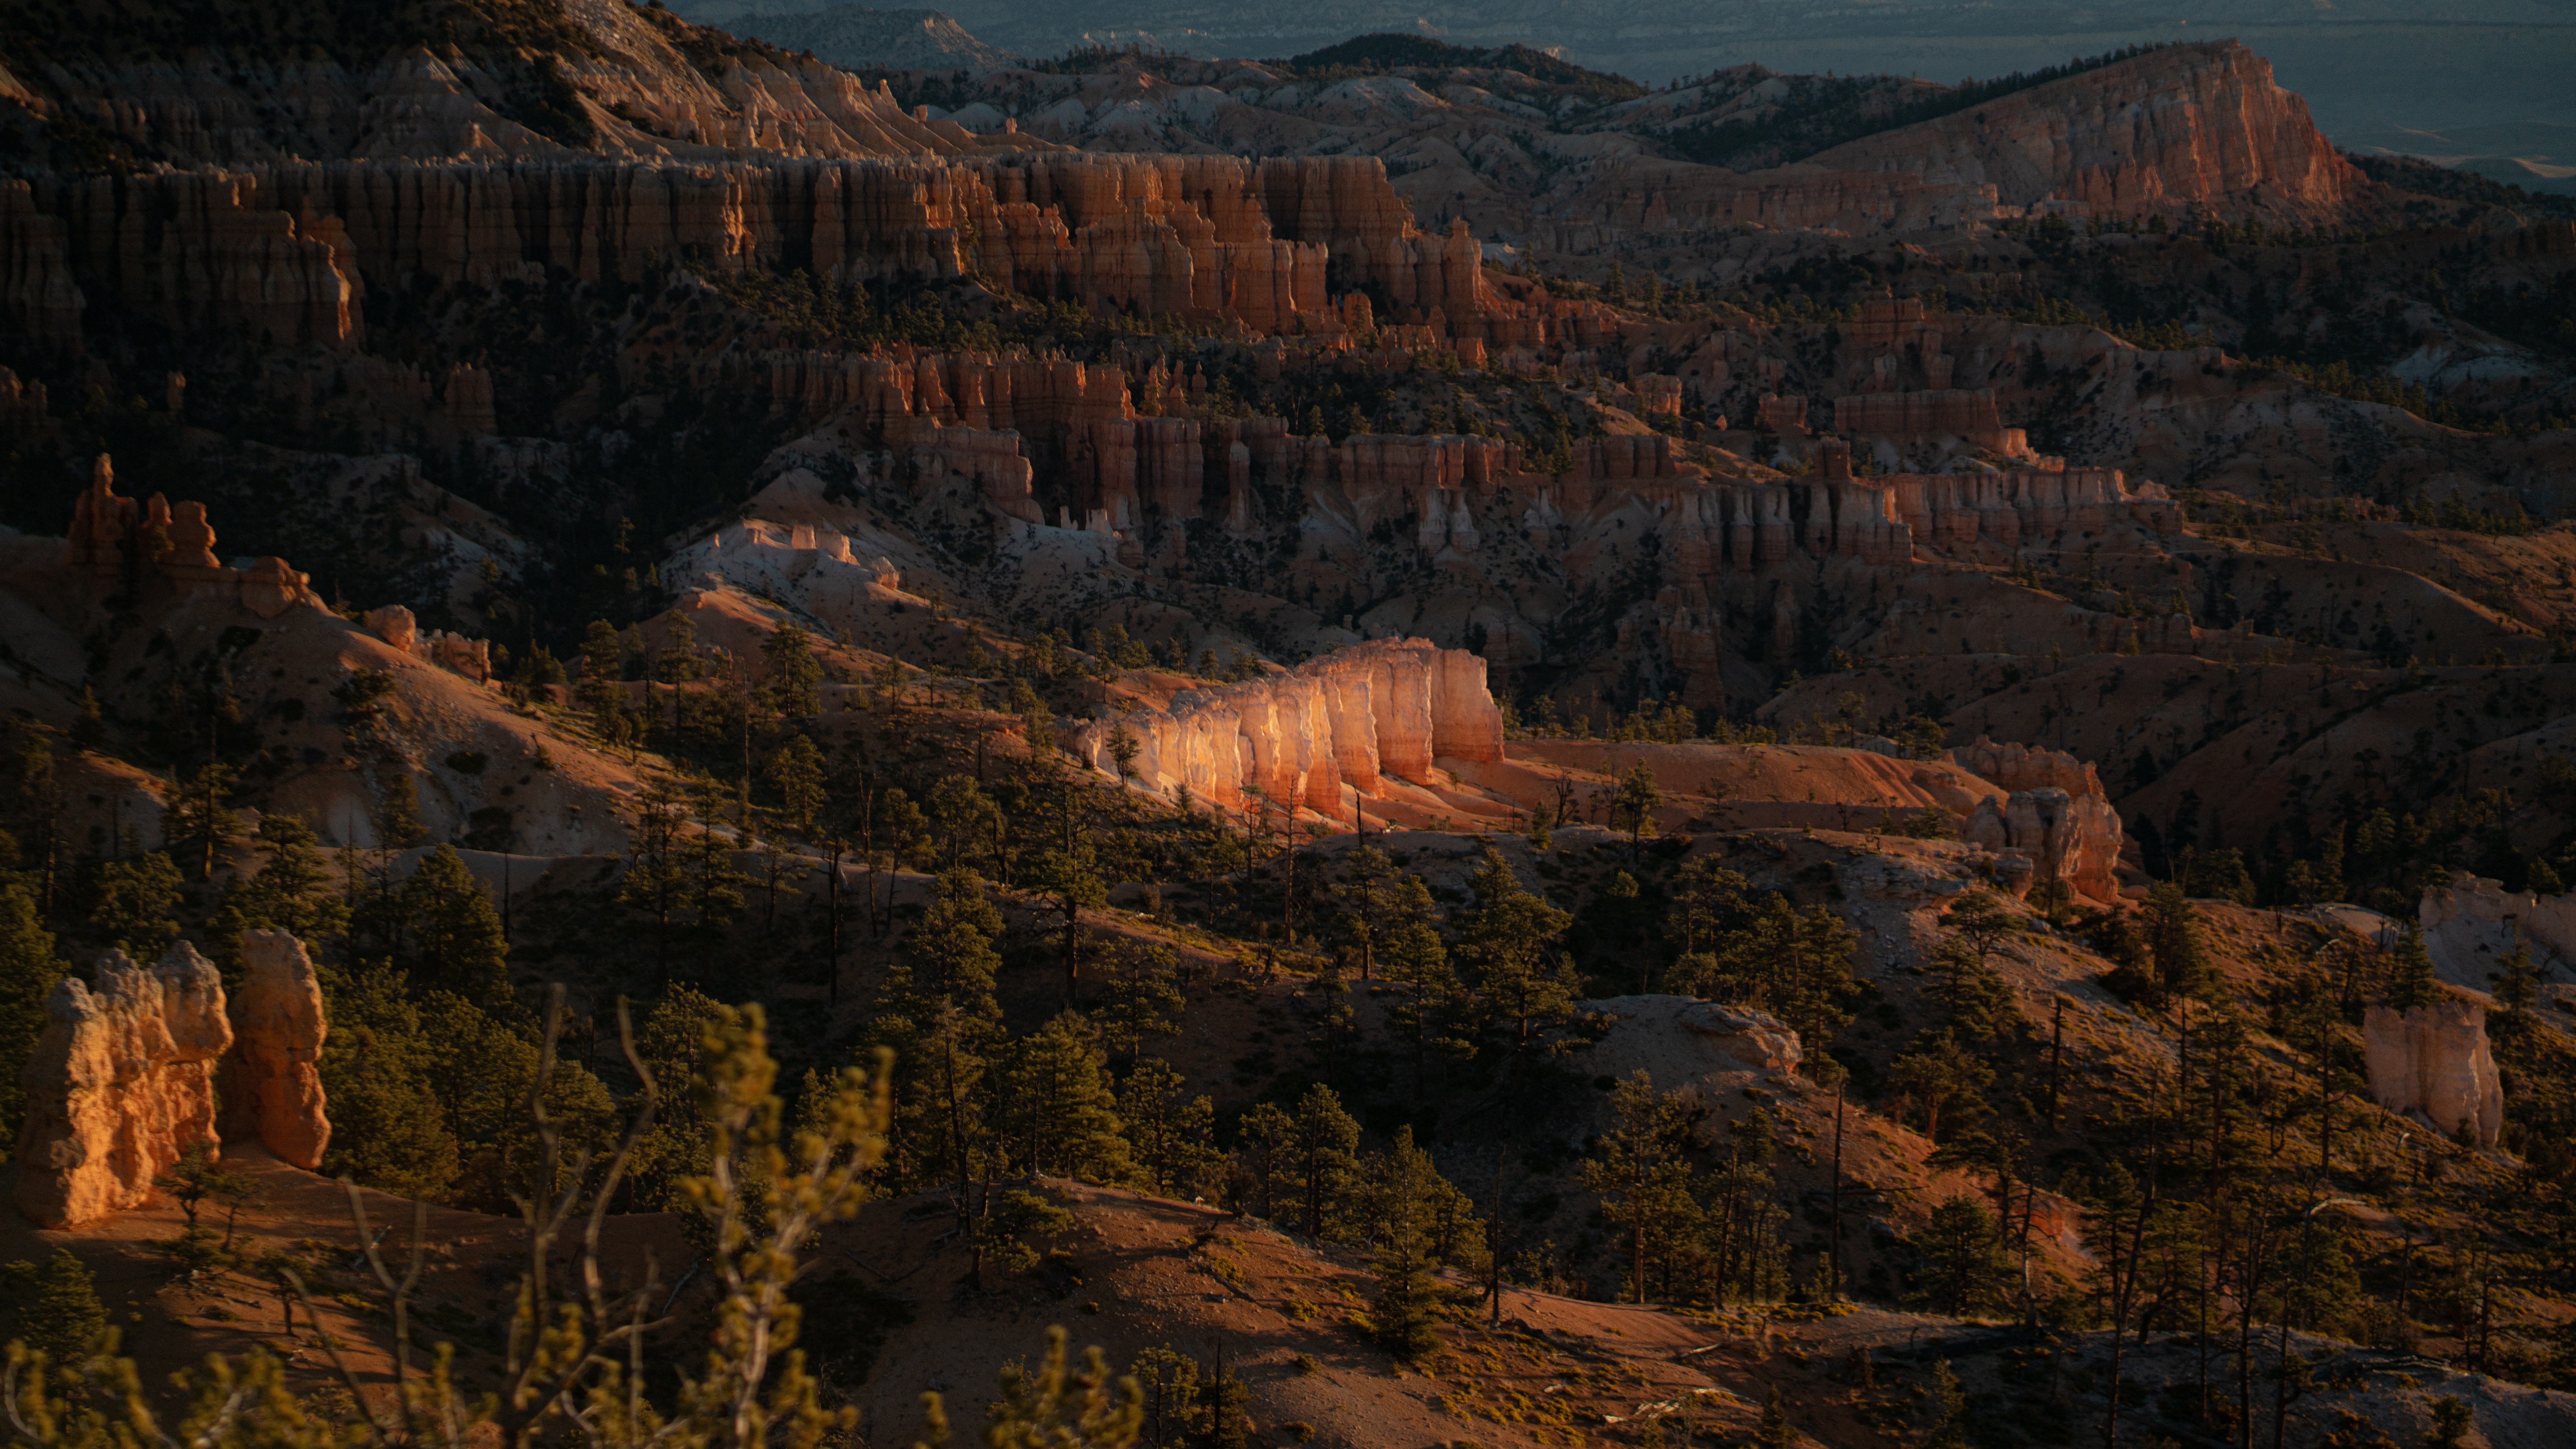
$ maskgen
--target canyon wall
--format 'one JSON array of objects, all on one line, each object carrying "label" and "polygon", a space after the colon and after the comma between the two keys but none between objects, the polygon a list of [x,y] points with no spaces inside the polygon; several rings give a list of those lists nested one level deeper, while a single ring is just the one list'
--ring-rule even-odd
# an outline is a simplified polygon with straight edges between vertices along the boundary
[{"label": "canyon wall", "polygon": [[656,165],[593,161],[432,164],[265,163],[234,170],[33,179],[0,188],[0,316],[45,338],[75,339],[84,307],[108,299],[179,329],[246,329],[279,344],[360,345],[363,289],[428,283],[481,285],[558,270],[583,280],[636,281],[681,255],[721,274],[765,267],[808,269],[833,279],[981,277],[999,288],[1202,322],[1235,319],[1261,331],[1341,332],[1346,323],[1327,295],[1328,256],[1334,292],[1373,288],[1411,320],[1504,346],[1538,342],[1599,307],[1555,298],[1512,306],[1485,280],[1478,241],[1458,226],[1438,237],[1419,233],[1376,157],[1245,159],[1228,156],[1102,156],[1058,153],[983,159],[831,160],[796,158]]},{"label": "canyon wall", "polygon": [[2179,215],[2191,207],[2250,200],[2289,211],[2322,214],[2337,208],[2367,183],[2317,130],[2302,99],[2274,84],[2270,62],[2231,40],[2165,47],[1942,117],[1838,146],[1806,159],[1821,169],[1910,175],[1930,184],[1991,188],[2002,205],[2023,207],[2050,200],[2080,201],[2098,213]]},{"label": "canyon wall", "polygon": [[1065,747],[1101,773],[1119,774],[1111,743],[1122,728],[1137,747],[1127,773],[1139,786],[1160,795],[1241,809],[1254,797],[1346,821],[1354,812],[1345,792],[1374,795],[1388,779],[1423,785],[1442,756],[1488,764],[1502,759],[1502,717],[1486,686],[1486,661],[1464,650],[1445,650],[1420,639],[1363,643],[1244,683],[1181,692],[1168,708],[1099,720],[1068,732]]},{"label": "canyon wall", "polygon": [[2484,1008],[2465,1001],[2447,1000],[2399,1012],[2384,1006],[2369,1006],[2364,1019],[2365,1054],[2372,1095],[2382,1106],[2396,1112],[2418,1112],[2444,1133],[2457,1133],[2465,1126],[2480,1144],[2494,1145],[2501,1127],[2504,1098],[2486,1035]]}]

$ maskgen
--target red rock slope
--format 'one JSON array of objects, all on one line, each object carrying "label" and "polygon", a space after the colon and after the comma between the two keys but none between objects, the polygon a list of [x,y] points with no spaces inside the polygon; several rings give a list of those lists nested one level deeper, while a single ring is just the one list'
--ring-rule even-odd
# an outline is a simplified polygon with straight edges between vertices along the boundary
[{"label": "red rock slope", "polygon": [[2166,47],[1938,119],[1855,141],[1805,159],[1829,170],[1910,173],[1927,181],[1994,185],[2005,205],[2026,205],[2052,199],[2080,200],[2097,212],[2176,213],[2194,204],[2250,203],[2301,215],[2337,209],[2368,183],[2317,130],[2302,98],[2274,84],[2271,63],[2231,40]]}]

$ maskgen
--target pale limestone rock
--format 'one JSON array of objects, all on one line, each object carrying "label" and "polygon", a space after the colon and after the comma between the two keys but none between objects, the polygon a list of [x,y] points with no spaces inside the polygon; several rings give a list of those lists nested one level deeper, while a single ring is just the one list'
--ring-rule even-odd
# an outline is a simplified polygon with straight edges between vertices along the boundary
[{"label": "pale limestone rock", "polygon": [[2460,872],[2446,886],[2427,888],[2419,903],[2419,918],[2428,950],[2443,981],[2483,991],[2489,989],[2503,959],[2519,944],[2528,948],[2534,960],[2543,967],[2576,963],[2576,893],[2547,896],[2505,892],[2500,882]]},{"label": "pale limestone rock", "polygon": [[2468,1002],[2448,1000],[2399,1012],[2383,1006],[2369,1007],[2364,1022],[2365,1050],[2372,1095],[2381,1105],[2397,1112],[2417,1112],[2447,1134],[2467,1123],[2481,1144],[2494,1145],[2502,1122],[2503,1095],[2486,1036],[2484,1008]]},{"label": "pale limestone rock", "polygon": [[16,1202],[30,1219],[50,1229],[76,1225],[139,1205],[152,1196],[154,1179],[169,1170],[192,1144],[217,1142],[212,1069],[234,1038],[216,968],[183,942],[149,970],[112,951],[97,967],[95,990],[67,977],[47,1001],[48,1023],[20,1077],[30,1099],[17,1150]]},{"label": "pale limestone rock", "polygon": [[1489,763],[1502,757],[1501,719],[1486,685],[1486,661],[1464,650],[1446,650],[1417,639],[1379,641],[1347,648],[1288,670],[1241,683],[1177,694],[1168,711],[1148,711],[1082,726],[1069,737],[1072,752],[1106,774],[1116,769],[1109,742],[1122,724],[1139,744],[1133,775],[1146,788],[1168,797],[1185,788],[1193,799],[1239,808],[1255,789],[1266,798],[1342,819],[1351,812],[1346,791],[1375,795],[1386,777],[1426,784],[1439,757]]},{"label": "pale limestone rock", "polygon": [[244,979],[229,1008],[235,1039],[219,1070],[225,1137],[235,1143],[255,1137],[279,1160],[311,1171],[319,1168],[331,1134],[317,1065],[327,1033],[323,996],[316,973],[303,944],[290,933],[254,929],[244,934],[241,945]]}]

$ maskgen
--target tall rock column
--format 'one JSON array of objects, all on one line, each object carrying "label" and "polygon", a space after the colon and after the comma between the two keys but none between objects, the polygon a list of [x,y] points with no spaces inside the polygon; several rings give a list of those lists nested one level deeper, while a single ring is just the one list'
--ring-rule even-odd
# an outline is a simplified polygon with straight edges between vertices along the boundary
[{"label": "tall rock column", "polygon": [[2365,1053],[2372,1094],[2381,1105],[2397,1112],[2419,1112],[2443,1132],[2456,1133],[2466,1126],[2481,1144],[2494,1145],[2502,1125],[2503,1095],[2486,1034],[2483,1008],[2465,1001],[2445,1000],[2400,1012],[2384,1006],[2369,1007],[2364,1021]]},{"label": "tall rock column", "polygon": [[222,984],[214,967],[183,941],[148,969],[113,951],[97,965],[95,990],[70,977],[61,982],[47,1001],[47,1023],[20,1077],[30,1100],[17,1147],[16,1203],[31,1220],[47,1228],[69,1227],[140,1205],[152,1196],[154,1179],[167,1172],[192,1145],[217,1143],[213,1066],[234,1041]]},{"label": "tall rock column", "polygon": [[318,977],[302,942],[283,931],[245,931],[241,944],[244,979],[230,1006],[234,1045],[222,1060],[218,1074],[224,1137],[236,1142],[256,1137],[278,1159],[307,1170],[318,1170],[331,1135],[317,1063],[328,1031]]}]

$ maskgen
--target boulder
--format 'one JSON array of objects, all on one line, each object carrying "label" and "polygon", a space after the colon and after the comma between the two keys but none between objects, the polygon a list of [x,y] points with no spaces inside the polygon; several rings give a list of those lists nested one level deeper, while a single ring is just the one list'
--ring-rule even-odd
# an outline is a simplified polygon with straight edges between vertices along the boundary
[{"label": "boulder", "polygon": [[218,1070],[224,1138],[236,1142],[257,1138],[277,1159],[308,1170],[318,1170],[331,1135],[317,1063],[328,1031],[319,979],[303,944],[289,932],[252,929],[242,937],[243,982],[229,1004],[234,1044]]},{"label": "boulder", "polygon": [[2399,1012],[2384,1006],[2369,1007],[2364,1022],[2365,1052],[2372,1095],[2381,1105],[2397,1112],[2416,1113],[2445,1133],[2457,1133],[2465,1125],[2482,1145],[2494,1145],[2502,1122],[2503,1093],[2490,1051],[2482,1007],[2465,1001],[2447,1000]]},{"label": "boulder", "polygon": [[67,977],[47,1000],[47,1023],[21,1076],[29,1104],[17,1147],[16,1203],[27,1217],[47,1229],[73,1226],[140,1205],[152,1195],[154,1182],[193,1145],[218,1143],[213,1068],[234,1039],[221,979],[212,965],[183,941],[149,970],[112,951],[96,966],[94,988]]}]

